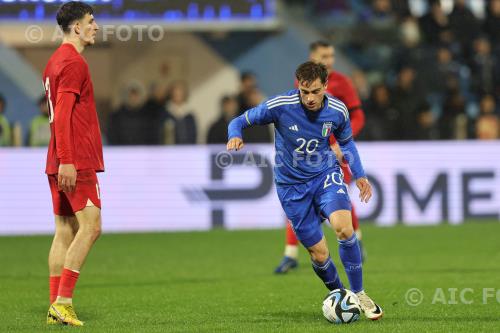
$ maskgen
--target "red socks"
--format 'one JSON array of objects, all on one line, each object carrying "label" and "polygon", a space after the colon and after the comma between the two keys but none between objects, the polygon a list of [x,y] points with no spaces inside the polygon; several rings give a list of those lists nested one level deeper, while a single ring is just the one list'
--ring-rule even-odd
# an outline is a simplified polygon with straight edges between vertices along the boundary
[{"label": "red socks", "polygon": [[61,278],[60,276],[50,276],[49,279],[49,290],[50,300],[50,304],[54,303],[56,299],[58,294],[59,286]]},{"label": "red socks", "polygon": [[291,222],[288,220],[287,219],[286,228],[286,245],[290,245],[297,246],[298,244],[298,240],[291,226]]},{"label": "red socks", "polygon": [[79,272],[77,272],[64,268],[61,275],[58,293],[58,297],[59,296],[67,298],[72,298],[73,296],[73,291],[77,282],[79,276]]}]

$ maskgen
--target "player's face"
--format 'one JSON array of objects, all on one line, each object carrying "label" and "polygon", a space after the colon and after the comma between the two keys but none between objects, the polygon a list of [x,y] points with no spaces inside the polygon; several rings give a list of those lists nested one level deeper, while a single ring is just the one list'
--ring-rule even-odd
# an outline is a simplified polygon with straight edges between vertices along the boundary
[{"label": "player's face", "polygon": [[328,46],[330,47],[319,47],[314,51],[310,54],[310,60],[325,65],[326,67],[329,71],[333,70],[333,66],[335,61],[335,50],[333,46]]},{"label": "player's face", "polygon": [[78,23],[79,27],[80,37],[83,41],[85,45],[91,45],[95,44],[95,40],[97,32],[99,29],[99,27],[96,22],[94,17],[90,14],[86,14],[83,19],[81,19]]},{"label": "player's face", "polygon": [[327,84],[322,84],[319,78],[311,83],[305,82],[300,82],[298,87],[300,92],[301,101],[305,108],[311,111],[318,111],[322,106],[326,90]]}]

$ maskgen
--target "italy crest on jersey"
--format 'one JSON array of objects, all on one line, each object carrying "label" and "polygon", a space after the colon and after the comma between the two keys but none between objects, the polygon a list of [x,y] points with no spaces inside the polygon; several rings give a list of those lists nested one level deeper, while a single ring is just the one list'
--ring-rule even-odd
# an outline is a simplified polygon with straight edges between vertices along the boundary
[{"label": "italy crest on jersey", "polygon": [[325,122],[323,123],[322,132],[322,136],[324,137],[328,137],[330,135],[332,126],[333,125],[332,122]]}]

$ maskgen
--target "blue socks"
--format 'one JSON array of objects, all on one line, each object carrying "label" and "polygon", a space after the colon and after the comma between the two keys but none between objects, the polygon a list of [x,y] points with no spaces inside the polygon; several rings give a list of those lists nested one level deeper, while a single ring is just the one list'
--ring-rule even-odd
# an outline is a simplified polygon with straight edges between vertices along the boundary
[{"label": "blue socks", "polygon": [[351,290],[355,293],[363,290],[362,273],[362,262],[360,249],[358,240],[354,232],[351,238],[344,240],[338,240],[339,246],[339,255],[344,266],[350,285]]},{"label": "blue socks", "polygon": [[329,256],[325,263],[319,263],[312,260],[312,265],[315,272],[318,276],[324,283],[329,290],[340,289],[344,288],[342,282],[341,282],[334,264]]}]

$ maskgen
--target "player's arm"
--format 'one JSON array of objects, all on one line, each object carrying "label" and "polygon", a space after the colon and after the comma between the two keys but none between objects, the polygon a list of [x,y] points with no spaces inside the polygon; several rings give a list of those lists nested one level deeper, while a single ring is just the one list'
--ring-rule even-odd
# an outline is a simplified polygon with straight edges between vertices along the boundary
[{"label": "player's arm", "polygon": [[256,107],[248,110],[238,117],[233,119],[228,126],[228,137],[227,150],[238,150],[242,149],[244,145],[243,141],[243,137],[242,133],[243,129],[255,125],[263,125],[268,124],[274,122],[274,116],[272,112],[267,107],[266,103],[262,103]]},{"label": "player's arm", "polygon": [[71,118],[77,98],[81,91],[81,87],[84,80],[85,66],[81,63],[76,62],[68,64],[61,72],[60,80],[56,94],[56,104],[54,112],[54,130],[56,146],[56,154],[60,162],[58,173],[58,184],[60,189],[66,192],[73,192],[76,184],[77,173],[74,163],[74,154],[72,140],[72,133]]},{"label": "player's arm", "polygon": [[71,117],[76,99],[76,95],[71,92],[61,92],[57,94],[57,98],[54,117],[54,130],[56,146],[56,154],[60,161],[58,173],[58,180],[59,188],[65,192],[72,192],[76,184],[76,169],[74,165],[74,155],[71,137],[72,139]]},{"label": "player's arm", "polygon": [[[357,136],[365,126],[365,114],[362,108],[360,99],[351,81],[347,77],[344,83],[346,87],[346,93],[343,97],[343,101],[345,104],[348,110],[351,128],[353,137]],[[341,162],[343,161],[343,155],[341,150],[333,135],[330,138],[330,147],[334,152],[338,160]]]},{"label": "player's arm", "polygon": [[337,139],[337,141],[343,154],[345,160],[349,165],[351,171],[356,181],[356,185],[360,191],[360,198],[362,202],[368,202],[372,195],[372,191],[371,186],[366,176],[358,151],[354,142],[349,118],[345,118],[342,114],[341,119],[341,123],[334,133]]},{"label": "player's arm", "polygon": [[[361,108],[361,105],[353,109],[349,109],[349,114],[353,136],[356,137],[364,127],[365,123],[365,116],[364,112]],[[331,149],[333,150],[336,156],[338,161],[342,162],[344,159],[343,154],[334,136],[335,135],[331,135],[329,140]]]}]

